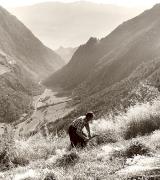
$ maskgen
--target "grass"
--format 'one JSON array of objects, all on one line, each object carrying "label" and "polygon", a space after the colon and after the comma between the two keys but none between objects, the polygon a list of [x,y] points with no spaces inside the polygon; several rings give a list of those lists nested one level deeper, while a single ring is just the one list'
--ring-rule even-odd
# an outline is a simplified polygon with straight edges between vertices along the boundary
[{"label": "grass", "polygon": [[118,130],[121,135],[124,139],[130,139],[134,138],[138,136],[143,136],[151,133],[156,130],[160,129],[160,100],[158,99],[156,99],[156,100],[142,104],[136,104],[136,105],[129,108],[128,109],[126,113],[121,113],[117,116],[116,116],[114,120],[116,123],[118,127]]},{"label": "grass", "polygon": [[160,128],[160,117],[158,116],[152,116],[148,117],[137,122],[137,120],[132,121],[127,124],[127,128],[125,132],[124,137],[125,139],[129,139],[133,138],[137,136],[143,136],[143,135],[151,133],[156,130]]},{"label": "grass", "polygon": [[138,103],[135,105],[130,107],[125,111],[127,112],[119,112],[117,116],[106,116],[106,117],[93,122],[91,126],[95,134],[100,134],[100,144],[104,142],[105,143],[109,143],[114,142],[112,143],[119,141],[123,139],[128,140],[134,138],[138,136],[143,136],[151,133],[156,130],[160,129],[160,99],[158,98],[150,102],[147,102],[142,104]]},{"label": "grass", "polygon": [[[41,180],[47,177],[51,174],[54,174],[57,180],[76,179],[82,179],[86,180],[91,179],[105,179],[107,176],[109,180],[110,179],[117,177],[113,174],[117,171],[125,167],[125,163],[127,158],[131,156],[133,150],[134,150],[133,154],[136,156],[138,154],[147,154],[144,147],[147,147],[139,144],[134,148],[128,141],[124,144],[122,148],[118,143],[122,144],[125,142],[110,143],[97,146],[91,148],[89,147],[83,150],[79,150],[79,151],[75,149],[71,152],[67,152],[67,149],[64,147],[68,147],[69,141],[66,137],[65,142],[63,139],[63,149],[60,144],[55,150],[54,148],[54,153],[51,153],[48,151],[47,159],[42,150],[36,153],[30,150],[26,152],[26,156],[22,156],[26,158],[28,157],[32,157],[36,155],[36,158],[30,160],[29,164],[24,167],[20,165],[16,168],[12,168],[8,171],[3,172],[4,180],[11,176],[11,173],[14,178],[22,177],[34,179]],[[31,150],[34,142],[34,147],[39,147],[39,142],[36,136],[30,141],[26,140],[26,143],[30,143]],[[123,155],[115,157],[113,153],[119,145],[119,149]],[[50,147],[50,142],[53,142],[54,140],[50,141],[45,138],[46,144],[44,145]],[[58,141],[55,139],[55,143]],[[25,142],[23,139],[23,144]],[[35,141],[33,140],[35,137]],[[22,154],[22,149],[21,152]],[[1,178],[1,173],[0,176]]]},{"label": "grass", "polygon": [[70,166],[74,166],[79,160],[79,158],[78,154],[74,152],[69,152],[71,153],[65,154],[60,158],[57,159],[56,164],[57,166],[64,167],[66,168]]},{"label": "grass", "polygon": [[46,132],[46,137],[40,134],[27,138],[18,138],[14,136],[14,132],[9,132],[7,131],[1,139],[0,154],[0,160],[8,167],[5,169],[1,169],[0,178],[5,180],[16,179],[29,179],[40,180],[50,178],[55,178],[58,180],[76,180],[83,179],[83,180],[106,179],[122,179],[116,175],[116,172],[126,167],[127,158],[133,158],[136,156],[149,156],[154,153],[160,153],[160,131],[159,120],[160,100],[157,99],[149,103],[137,104],[131,107],[124,113],[119,112],[117,116],[110,115],[98,120],[92,122],[91,127],[91,133],[97,135],[88,145],[85,149],[81,150],[74,149],[71,151],[67,151],[70,144],[68,135],[64,132],[59,136],[53,136]]},{"label": "grass", "polygon": [[[5,141],[7,145],[11,147],[11,149],[19,155],[16,160],[19,158],[23,157],[24,161],[29,159],[29,163],[24,166],[21,164],[15,167],[11,167],[3,172],[0,177],[7,180],[12,179],[34,179],[40,180],[44,179],[48,177],[52,174],[58,179],[79,179],[83,178],[89,180],[87,179],[99,178],[109,176],[118,169],[123,166],[122,160],[116,159],[112,162],[106,154],[106,158],[101,158],[100,155],[102,152],[101,145],[93,147],[88,147],[83,150],[78,150],[74,149],[70,152],[66,151],[70,143],[68,137],[64,134],[60,137],[54,137],[50,136],[44,137],[39,134],[35,136],[28,139],[15,139],[13,135],[12,141],[10,141],[7,133],[5,138],[9,141]],[[10,153],[10,159],[14,155]]]},{"label": "grass", "polygon": [[122,149],[113,151],[112,158],[115,157],[124,157],[125,159],[129,158],[133,158],[134,156],[141,155],[150,155],[151,149],[144,144],[139,142],[140,141],[132,141],[128,143],[128,145],[123,148]]}]

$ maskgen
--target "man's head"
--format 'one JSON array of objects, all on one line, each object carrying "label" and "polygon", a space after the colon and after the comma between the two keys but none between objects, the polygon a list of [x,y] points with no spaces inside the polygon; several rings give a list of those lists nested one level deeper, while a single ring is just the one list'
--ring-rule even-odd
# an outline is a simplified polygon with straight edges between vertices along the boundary
[{"label": "man's head", "polygon": [[94,115],[94,113],[93,112],[89,112],[87,113],[86,114],[86,119],[87,121],[91,121],[93,119]]}]

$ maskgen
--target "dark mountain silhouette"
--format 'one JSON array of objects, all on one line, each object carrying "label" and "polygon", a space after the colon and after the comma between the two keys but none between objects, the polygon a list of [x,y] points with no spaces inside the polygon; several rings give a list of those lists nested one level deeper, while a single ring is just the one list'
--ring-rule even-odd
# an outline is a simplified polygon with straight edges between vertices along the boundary
[{"label": "dark mountain silhouette", "polygon": [[123,99],[141,80],[149,80],[151,84],[158,86],[159,78],[158,79],[159,69],[160,53],[159,49],[160,35],[160,5],[158,4],[151,9],[146,11],[140,15],[130,20],[125,22],[118,27],[110,34],[106,37],[100,40],[92,38],[85,44],[79,47],[68,64],[63,68],[55,73],[45,81],[45,84],[52,87],[58,86],[66,90],[74,90],[75,94],[81,97],[85,97],[85,103],[87,107],[92,109],[105,106],[108,107],[107,103],[114,107],[119,99]]},{"label": "dark mountain silhouette", "polygon": [[4,9],[0,6],[0,49],[1,49],[8,55],[9,55],[14,58],[15,61],[23,66],[23,68],[30,72],[30,73],[36,77],[41,78],[47,77],[48,75],[52,73],[59,68],[64,64],[63,60],[55,53],[50,49],[44,46],[20,21],[14,16],[9,13]]},{"label": "dark mountain silhouette", "polygon": [[30,6],[18,7],[14,9],[10,9],[10,12],[17,16],[24,24],[31,29],[33,33],[49,47],[56,50],[59,46],[72,47],[76,47],[88,40],[90,36],[103,37],[109,33],[117,26],[124,21],[137,15],[142,12],[142,9],[130,8],[120,7],[115,5],[105,4],[100,4],[89,2],[75,2],[71,3],[49,2],[44,2],[46,3],[37,4]]}]

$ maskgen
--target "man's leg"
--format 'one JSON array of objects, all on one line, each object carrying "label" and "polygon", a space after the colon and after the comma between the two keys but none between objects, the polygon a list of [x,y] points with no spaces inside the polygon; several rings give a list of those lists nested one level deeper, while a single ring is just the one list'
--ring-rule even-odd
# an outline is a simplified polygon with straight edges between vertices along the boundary
[{"label": "man's leg", "polygon": [[69,131],[68,131],[70,139],[71,145],[72,148],[76,146],[77,145],[76,136],[76,131],[74,127],[70,126],[69,129]]},{"label": "man's leg", "polygon": [[87,144],[85,140],[79,136],[78,135],[77,141],[78,147],[82,148],[86,147]]}]

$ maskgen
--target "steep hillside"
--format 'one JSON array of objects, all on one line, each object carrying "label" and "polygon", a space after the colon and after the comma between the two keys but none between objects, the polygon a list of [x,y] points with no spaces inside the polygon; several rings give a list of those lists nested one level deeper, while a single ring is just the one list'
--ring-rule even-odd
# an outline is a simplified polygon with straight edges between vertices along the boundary
[{"label": "steep hillside", "polygon": [[5,53],[10,56],[25,69],[32,74],[35,78],[39,78],[42,79],[46,77],[62,66],[64,63],[62,59],[55,53],[50,49],[44,46],[20,21],[14,16],[9,13],[4,9],[0,6],[0,49]]},{"label": "steep hillside", "polygon": [[72,92],[73,97],[75,97],[75,101],[80,103],[76,111],[71,113],[68,117],[53,124],[52,127],[56,126],[60,128],[66,127],[73,117],[77,116],[89,110],[94,111],[97,115],[97,117],[110,112],[124,111],[131,105],[133,105],[137,102],[144,102],[147,98],[151,99],[154,98],[154,94],[146,87],[141,84],[144,84],[154,86],[160,90],[160,80],[159,76],[160,72],[160,53],[159,49],[160,35],[160,17],[159,19],[160,11],[160,5],[156,5],[150,10],[146,11],[139,16],[122,24],[107,37],[99,41],[93,38],[92,38],[84,45],[79,47],[68,64],[63,68],[51,76],[45,83],[51,87],[57,86]]},{"label": "steep hillside", "polygon": [[41,133],[37,134],[28,138],[21,136],[17,138],[12,130],[10,132],[10,127],[6,127],[3,135],[1,139],[1,155],[0,178],[4,180],[13,179],[38,179],[36,180],[49,179],[63,180],[70,179],[70,180],[77,179],[89,180],[96,179],[112,180],[141,179],[150,179],[159,180],[160,164],[160,129],[159,131],[160,123],[159,119],[160,113],[160,98],[158,97],[151,103],[148,102],[132,106],[124,113],[120,112],[114,116],[111,114],[100,119],[94,120],[90,123],[91,135],[97,135],[88,142],[86,149],[74,148],[70,151],[70,141],[69,136],[65,133],[58,135],[56,130],[52,132],[57,134],[56,136],[50,135],[47,130],[45,138]]},{"label": "steep hillside", "polygon": [[99,4],[90,2],[80,1],[78,2],[67,3],[53,2],[47,2],[30,6],[19,7],[14,9],[10,9],[10,12],[17,16],[23,23],[29,27],[36,36],[50,48],[55,49],[61,46],[70,47],[76,47],[88,40],[90,36],[94,36],[100,38],[105,36],[109,33],[117,26],[124,21],[129,19],[137,15],[142,12],[142,9],[131,8],[127,8],[108,4]]},{"label": "steep hillside", "polygon": [[70,48],[72,47],[65,48],[61,46],[62,47],[60,47],[54,51],[56,52],[56,53],[60,55],[65,62],[66,63],[68,63],[71,59],[73,55],[78,48],[77,47],[75,48]]},{"label": "steep hillside", "polygon": [[17,18],[8,13],[8,12],[0,6],[0,122],[9,123],[19,120],[20,116],[27,113],[31,112],[33,109],[32,104],[33,96],[37,95],[41,93],[43,88],[38,85],[35,80],[39,80],[44,78],[62,66],[64,62],[62,60],[58,55],[48,48],[43,45]]},{"label": "steep hillside", "polygon": [[0,122],[9,123],[13,122],[19,119],[19,118],[22,114],[27,113],[31,110],[32,106],[32,99],[34,95],[37,95],[42,92],[42,89],[35,83],[33,81],[30,77],[30,74],[21,66],[17,64],[16,63],[10,56],[6,56],[1,50],[0,55]]},{"label": "steep hillside", "polygon": [[47,79],[45,80],[44,84],[51,87],[54,85],[54,87],[58,85],[59,86],[65,89],[71,89],[71,90],[77,86],[87,78],[97,62],[97,60],[101,57],[101,53],[98,51],[102,51],[102,48],[101,50],[97,47],[98,41],[96,38],[90,38],[90,40],[85,44],[79,47],[75,53],[74,54],[70,62],[61,69],[53,74],[53,76],[51,76]]},{"label": "steep hillside", "polygon": [[91,94],[97,92],[118,82],[129,76],[142,62],[147,62],[155,59],[160,56],[159,46],[160,36],[160,21],[159,17],[160,13],[160,5],[156,5],[156,6],[129,21],[125,22],[121,25],[105,38],[98,40],[92,38],[85,44],[79,47],[73,56],[71,60],[65,67],[58,71],[46,81],[46,84],[50,86],[57,85],[65,89],[71,89],[75,88],[83,82],[83,86],[87,87],[87,89]]}]

